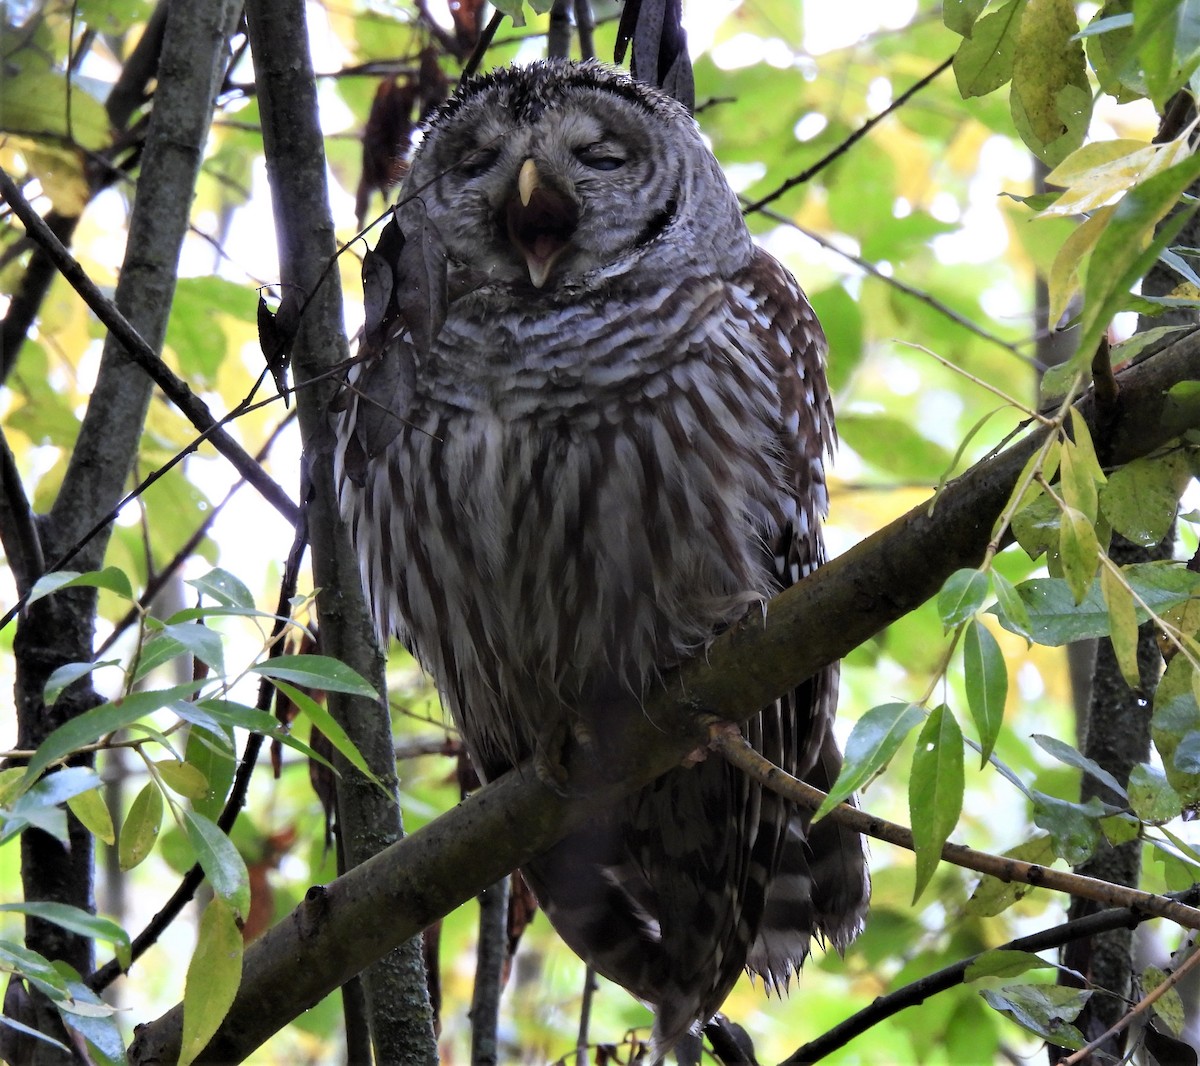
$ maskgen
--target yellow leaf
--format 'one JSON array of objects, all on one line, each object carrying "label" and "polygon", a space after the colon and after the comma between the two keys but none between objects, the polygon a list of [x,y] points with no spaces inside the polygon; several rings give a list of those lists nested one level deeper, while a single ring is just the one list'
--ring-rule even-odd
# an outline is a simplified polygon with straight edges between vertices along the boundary
[{"label": "yellow leaf", "polygon": [[1102,593],[1109,615],[1110,639],[1113,650],[1123,677],[1131,689],[1139,689],[1141,683],[1137,659],[1138,629],[1134,602],[1130,590],[1108,566],[1101,568],[1100,579]]},{"label": "yellow leaf", "polygon": [[128,871],[142,862],[152,849],[159,833],[163,812],[162,794],[157,783],[151,782],[145,785],[134,800],[121,829],[118,851],[119,864],[121,871]]},{"label": "yellow leaf", "polygon": [[196,948],[188,967],[184,993],[182,1033],[179,1066],[189,1066],[202,1051],[216,1031],[232,1004],[242,978],[243,939],[232,908],[219,896],[210,901],[201,918]]},{"label": "yellow leaf", "polygon": [[1099,209],[1067,238],[1055,259],[1048,278],[1049,302],[1049,322],[1056,324],[1061,320],[1072,297],[1078,292],[1080,267],[1108,223],[1114,210],[1111,205]]},{"label": "yellow leaf", "polygon": [[95,836],[111,847],[117,840],[110,812],[99,789],[93,789],[71,797],[67,801],[68,807],[84,827]]},{"label": "yellow leaf", "polygon": [[1070,588],[1077,604],[1082,602],[1092,584],[1099,561],[1099,545],[1093,525],[1083,513],[1069,506],[1064,509],[1060,520],[1059,553],[1064,577]]}]

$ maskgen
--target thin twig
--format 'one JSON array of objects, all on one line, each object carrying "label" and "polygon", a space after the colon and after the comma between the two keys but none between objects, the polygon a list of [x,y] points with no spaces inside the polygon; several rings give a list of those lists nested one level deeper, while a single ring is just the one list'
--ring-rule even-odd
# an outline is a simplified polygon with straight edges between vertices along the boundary
[{"label": "thin twig", "polygon": [[[193,532],[168,563],[149,578],[137,602],[115,626],[94,654],[94,659],[100,659],[123,633],[151,603],[165,585],[194,552],[226,505],[246,483],[245,479],[239,479],[219,502],[208,510],[202,523]],[[256,461],[262,462],[280,433],[295,419],[294,409],[281,420],[255,455]],[[4,621],[0,620],[0,629]]]},{"label": "thin twig", "polygon": [[[1150,915],[1167,919],[1191,929],[1200,929],[1200,910],[1163,896],[1127,888],[1087,877],[947,843],[943,846],[941,856],[944,861],[995,877],[1005,883],[1019,882],[1106,904],[1133,908]],[[826,798],[825,793],[791,776],[755,751],[742,736],[716,727],[709,730],[710,745],[730,762],[770,789],[810,809],[816,810]],[[910,829],[863,812],[847,804],[840,804],[827,816],[839,824],[866,835],[915,852],[915,843]]]},{"label": "thin twig", "polygon": [[[840,1048],[886,1019],[909,1007],[922,1003],[931,996],[961,984],[967,970],[983,953],[979,953],[925,976],[894,991],[878,997],[868,1006],[797,1050],[779,1066],[799,1066],[814,1063]],[[1148,915],[1132,908],[1109,908],[997,946],[996,951],[1023,951],[1033,953],[1058,948],[1067,943],[1122,928],[1131,928],[1148,919]],[[1178,895],[1177,901],[1200,902],[1200,889],[1194,888]]]},{"label": "thin twig", "polygon": [[504,17],[500,10],[496,10],[488,21],[477,42],[461,73],[461,79],[464,80],[474,75],[478,70],[483,58],[493,39]]},{"label": "thin twig", "polygon": [[[130,951],[130,965],[152,946],[194,896],[204,878],[203,868],[197,863],[189,869],[172,895],[146,926],[132,941]],[[268,646],[268,658],[275,658],[283,653],[283,642],[280,638],[290,619],[290,605],[296,591],[301,563],[307,543],[307,525],[302,512],[281,580],[275,618]],[[252,774],[263,742],[263,734],[255,732],[249,734],[230,792],[217,822],[218,827],[226,834],[230,832],[246,799]],[[117,959],[113,959],[87,977],[86,984],[95,992],[101,991],[127,970]],[[266,676],[260,678],[256,709],[268,712],[276,689]]]},{"label": "thin twig", "polygon": [[786,180],[777,188],[760,199],[743,207],[743,214],[758,212],[781,197],[793,188],[806,182],[845,153],[877,124],[904,105],[909,99],[928,85],[952,65],[953,59],[951,55],[925,76],[900,95],[883,111],[869,119],[822,158],[802,172]]},{"label": "thin twig", "polygon": [[1034,365],[1034,359],[1020,351],[1016,345],[982,328],[968,318],[929,294],[885,273],[868,260],[847,251],[825,237],[798,224],[794,219],[771,209],[765,209],[760,213],[765,217],[796,230],[826,249],[853,263],[866,273],[905,294],[919,301],[966,330],[1004,349],[1030,365]]},{"label": "thin twig", "polygon": [[208,408],[183,380],[174,374],[111,300],[104,295],[24,197],[10,175],[0,167],[0,194],[59,271],[106,327],[122,344],[130,358],[148,375],[201,433],[290,523],[296,524],[298,508],[282,489],[224,429]]},{"label": "thin twig", "polygon": [[1146,1013],[1159,998],[1172,988],[1191,970],[1200,962],[1200,952],[1194,951],[1187,960],[1174,971],[1168,974],[1161,983],[1105,1032],[1074,1053],[1059,1062],[1057,1066],[1076,1066],[1081,1063],[1108,1040],[1122,1032],[1137,1018]]}]

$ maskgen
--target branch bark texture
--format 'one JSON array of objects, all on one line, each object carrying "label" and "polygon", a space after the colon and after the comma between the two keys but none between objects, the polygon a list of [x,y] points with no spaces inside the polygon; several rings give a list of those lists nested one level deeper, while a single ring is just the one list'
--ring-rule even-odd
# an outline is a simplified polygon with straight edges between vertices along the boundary
[{"label": "branch bark texture", "polygon": [[[241,1060],[275,1031],[390,947],[412,936],[597,813],[669,769],[707,737],[699,712],[741,721],[827,663],[842,656],[933,595],[953,570],[978,564],[1022,468],[1047,431],[1037,428],[1007,450],[978,464],[946,487],[932,508],[926,504],[906,514],[773,600],[766,613],[723,632],[701,658],[686,664],[645,700],[644,713],[621,722],[615,737],[597,738],[612,758],[568,752],[568,796],[560,796],[543,786],[528,766],[505,775],[429,825],[326,886],[313,888],[303,904],[247,951],[242,987],[227,1019],[200,1061],[211,1063]],[[1107,425],[1115,462],[1127,462],[1200,425],[1200,402],[1169,397],[1170,386],[1200,377],[1200,336],[1197,332],[1121,375],[1117,413]],[[141,1029],[130,1055],[135,1064],[168,1063],[179,1047],[179,1007]],[[1078,405],[1095,433],[1098,429],[1095,406],[1088,397]]]},{"label": "branch bark texture", "polygon": [[[354,668],[384,693],[383,661],[362,593],[356,558],[338,511],[334,482],[329,412],[336,386],[329,372],[349,359],[337,271],[330,268],[338,251],[329,204],[324,152],[303,0],[248,0],[246,11],[263,126],[264,149],[272,197],[283,292],[303,309],[293,349],[299,419],[305,447],[305,490],[322,651]],[[347,867],[356,867],[403,837],[390,722],[387,704],[330,692],[329,709],[350,736],[385,789],[367,779],[338,757],[337,816]],[[383,1063],[435,1063],[437,1054],[418,929],[376,953],[363,979],[376,1061]]]}]

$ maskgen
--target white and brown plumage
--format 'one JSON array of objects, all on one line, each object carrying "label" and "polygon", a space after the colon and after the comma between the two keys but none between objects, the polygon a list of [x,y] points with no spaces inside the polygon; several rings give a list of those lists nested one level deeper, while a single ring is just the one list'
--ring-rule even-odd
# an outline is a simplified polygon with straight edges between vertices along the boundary
[{"label": "white and brown plumage", "polygon": [[[658,672],[699,651],[717,630],[821,564],[825,457],[835,440],[821,329],[797,283],[780,264],[753,245],[729,187],[686,110],[664,95],[596,64],[550,63],[498,71],[468,84],[432,119],[401,192],[420,197],[452,270],[472,273],[477,287],[457,299],[426,352],[395,336],[382,357],[404,361],[406,386],[375,398],[364,383],[338,421],[341,504],[361,557],[364,584],[382,631],[397,633],[436,680],[482,774],[491,779],[542,748],[576,716],[586,725],[619,703],[635,703]],[[868,895],[861,840],[824,822],[810,831],[807,816],[712,757],[696,767],[674,770],[525,869],[562,938],[598,970],[655,1006],[660,1049],[715,1012],[745,966],[781,986],[804,959],[814,934],[842,947],[859,929]],[[830,667],[744,727],[755,748],[791,772],[826,789],[841,763],[831,731],[837,670]],[[394,427],[382,436],[365,430],[367,405],[401,398]]]}]

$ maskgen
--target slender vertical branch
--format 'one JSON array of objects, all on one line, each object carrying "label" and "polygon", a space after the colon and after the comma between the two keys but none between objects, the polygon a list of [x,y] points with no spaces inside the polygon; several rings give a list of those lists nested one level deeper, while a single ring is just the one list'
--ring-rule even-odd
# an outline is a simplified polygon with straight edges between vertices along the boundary
[{"label": "slender vertical branch", "polygon": [[[294,294],[303,308],[293,350],[299,421],[305,448],[305,491],[323,652],[349,665],[384,692],[383,663],[359,581],[357,561],[338,511],[333,475],[332,430],[328,418],[336,386],[328,374],[348,356],[336,271],[327,270],[337,251],[326,180],[325,160],[303,0],[248,0],[246,14],[255,71],[284,292]],[[330,692],[329,709],[356,744],[386,792],[338,759],[337,805],[348,867],[355,867],[403,836],[387,704]],[[414,939],[402,944],[366,971],[363,981],[377,1062],[432,1063],[437,1057],[419,942]]]}]

